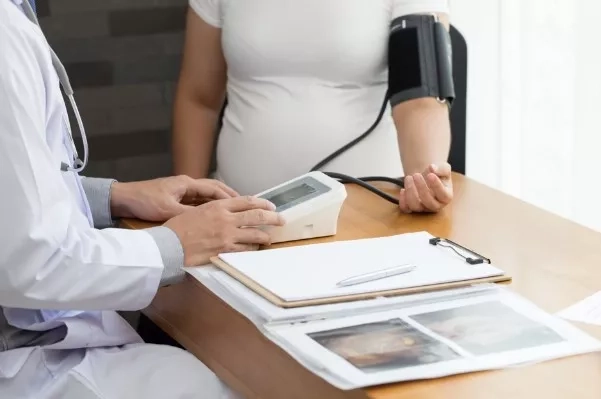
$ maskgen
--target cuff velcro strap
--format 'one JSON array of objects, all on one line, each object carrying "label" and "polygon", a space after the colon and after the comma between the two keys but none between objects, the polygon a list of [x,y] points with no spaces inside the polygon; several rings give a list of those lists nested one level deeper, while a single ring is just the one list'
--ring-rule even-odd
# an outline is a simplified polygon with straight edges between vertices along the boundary
[{"label": "cuff velcro strap", "polygon": [[389,76],[389,99],[392,107],[407,100],[426,97],[433,97],[451,106],[455,96],[454,85],[452,73],[452,53],[450,35],[445,26],[434,15],[411,15],[397,18],[392,22],[388,50]]}]

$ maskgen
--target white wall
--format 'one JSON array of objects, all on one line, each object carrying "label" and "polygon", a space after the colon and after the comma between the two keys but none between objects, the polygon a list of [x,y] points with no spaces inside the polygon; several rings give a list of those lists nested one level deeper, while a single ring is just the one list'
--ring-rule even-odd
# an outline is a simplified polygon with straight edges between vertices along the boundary
[{"label": "white wall", "polygon": [[450,0],[451,14],[451,22],[464,36],[467,42],[468,51],[467,151],[466,158],[466,174],[477,180],[498,188],[501,176],[499,168],[500,164],[500,154],[497,150],[500,144],[498,131],[500,102],[499,97],[500,84],[499,23],[499,0]]},{"label": "white wall", "polygon": [[452,23],[465,35],[468,45],[467,175],[477,180],[594,229],[601,230],[601,187],[599,183],[601,143],[601,101],[601,36],[598,19],[601,14],[601,0],[450,0]]}]

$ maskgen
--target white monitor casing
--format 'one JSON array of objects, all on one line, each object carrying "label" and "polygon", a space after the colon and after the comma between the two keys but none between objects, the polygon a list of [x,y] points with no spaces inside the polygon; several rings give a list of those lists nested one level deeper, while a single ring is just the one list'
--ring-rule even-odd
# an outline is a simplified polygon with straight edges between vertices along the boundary
[{"label": "white monitor casing", "polygon": [[[347,195],[344,185],[321,172],[310,172],[258,194],[255,196],[271,200],[277,207],[277,211],[282,215],[286,222],[284,226],[266,226],[262,229],[269,233],[273,243],[293,241],[336,235],[337,227],[340,212]],[[279,197],[283,203],[273,200]],[[296,194],[301,193],[305,195]]]}]

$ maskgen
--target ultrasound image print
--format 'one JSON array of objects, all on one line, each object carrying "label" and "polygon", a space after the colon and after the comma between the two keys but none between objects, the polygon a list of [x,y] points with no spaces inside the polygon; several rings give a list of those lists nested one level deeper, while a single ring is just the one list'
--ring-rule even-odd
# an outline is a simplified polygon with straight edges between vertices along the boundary
[{"label": "ultrasound image print", "polygon": [[529,348],[562,342],[563,338],[550,328],[536,322],[519,313],[498,301],[470,305],[411,316],[413,320],[443,337],[447,338],[474,355],[482,355]]},{"label": "ultrasound image print", "polygon": [[452,360],[462,357],[446,345],[416,329],[401,319],[391,319],[391,320],[347,327],[308,334],[311,338],[327,349],[343,358],[359,369],[367,373],[379,372]]}]

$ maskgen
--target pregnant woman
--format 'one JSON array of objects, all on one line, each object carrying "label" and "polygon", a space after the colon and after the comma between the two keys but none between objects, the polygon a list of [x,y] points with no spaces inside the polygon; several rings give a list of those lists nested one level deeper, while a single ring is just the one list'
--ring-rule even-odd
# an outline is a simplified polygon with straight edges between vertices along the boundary
[{"label": "pregnant woman", "polygon": [[[308,172],[318,162],[366,131],[377,118],[388,89],[388,46],[392,23],[397,17],[419,14],[436,14],[448,29],[448,0],[190,0],[184,55],[175,99],[173,141],[174,173],[200,178],[211,174],[242,194],[255,194]],[[451,167],[446,163],[450,146],[449,108],[432,96],[421,96],[387,107],[380,122],[368,137],[320,169],[355,176],[380,175],[393,177],[406,176],[405,187],[399,194],[399,208],[405,212],[436,212],[452,200]],[[210,171],[213,148],[216,148],[216,171]],[[227,103],[221,125],[218,120],[227,95]],[[396,57],[416,57],[409,52]]]}]

